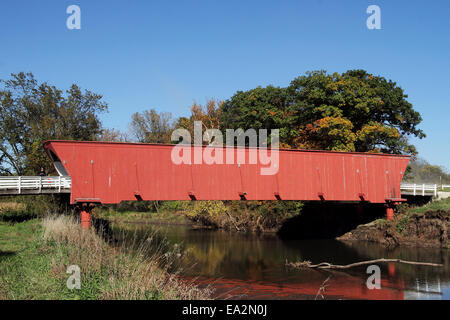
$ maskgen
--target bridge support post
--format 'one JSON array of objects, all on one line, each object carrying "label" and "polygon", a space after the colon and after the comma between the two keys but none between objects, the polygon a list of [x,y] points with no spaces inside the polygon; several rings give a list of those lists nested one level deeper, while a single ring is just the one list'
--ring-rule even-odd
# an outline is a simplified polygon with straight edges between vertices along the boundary
[{"label": "bridge support post", "polygon": [[82,229],[86,230],[90,229],[91,223],[91,210],[90,206],[85,204],[86,205],[81,206],[81,225]]},{"label": "bridge support post", "polygon": [[386,217],[388,221],[392,220],[394,217],[394,205],[392,204],[387,204],[386,209]]}]

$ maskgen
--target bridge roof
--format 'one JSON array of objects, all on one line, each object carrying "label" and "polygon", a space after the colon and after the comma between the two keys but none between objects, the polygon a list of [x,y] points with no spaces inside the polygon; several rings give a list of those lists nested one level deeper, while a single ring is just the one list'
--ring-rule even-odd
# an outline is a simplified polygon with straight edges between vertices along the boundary
[{"label": "bridge roof", "polygon": [[[82,144],[88,144],[92,146],[99,145],[112,145],[116,146],[120,145],[129,146],[149,146],[174,147],[178,144],[147,143],[129,142],[118,142],[96,141],[87,141],[65,140],[47,140],[43,142],[43,146],[46,150],[52,143],[59,143]],[[342,154],[351,154],[369,156],[381,156],[392,157],[411,158],[411,155],[397,154],[378,153],[372,152],[349,152],[328,150],[308,149],[297,149],[279,148],[278,151],[293,152],[321,153]],[[233,146],[233,148],[252,149],[260,149],[257,147],[251,147]],[[220,148],[226,148],[226,146],[217,146],[213,145],[208,147]],[[205,148],[209,145],[202,145],[201,148]]]}]

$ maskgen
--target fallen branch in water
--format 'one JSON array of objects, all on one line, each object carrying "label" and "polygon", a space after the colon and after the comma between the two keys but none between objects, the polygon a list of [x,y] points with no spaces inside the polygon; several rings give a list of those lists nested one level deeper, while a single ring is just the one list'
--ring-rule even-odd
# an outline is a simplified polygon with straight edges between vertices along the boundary
[{"label": "fallen branch in water", "polygon": [[324,262],[317,264],[313,264],[309,261],[299,262],[286,262],[286,266],[294,268],[306,268],[329,269],[346,269],[358,266],[378,263],[383,262],[394,262],[406,264],[417,265],[437,267],[441,267],[444,265],[440,264],[421,262],[407,261],[399,259],[388,259],[382,258],[380,259],[363,261],[346,265],[334,265],[328,262]]}]

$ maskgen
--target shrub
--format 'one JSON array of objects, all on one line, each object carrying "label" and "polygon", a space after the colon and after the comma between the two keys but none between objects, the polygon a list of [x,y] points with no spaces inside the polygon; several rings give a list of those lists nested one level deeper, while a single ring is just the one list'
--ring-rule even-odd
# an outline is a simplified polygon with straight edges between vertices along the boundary
[{"label": "shrub", "polygon": [[222,201],[196,201],[193,206],[188,207],[186,211],[187,216],[193,218],[201,216],[206,217],[217,217],[222,216],[227,214],[227,209]]},{"label": "shrub", "polygon": [[188,209],[189,205],[189,201],[162,201],[160,207],[158,208],[162,211],[164,211],[179,212]]},{"label": "shrub", "polygon": [[290,218],[301,213],[302,203],[298,201],[206,201],[197,201],[185,210],[186,215],[194,221],[219,228],[230,229],[241,231],[262,231],[279,227],[281,223]]},{"label": "shrub", "polygon": [[406,225],[407,226],[410,219],[410,214],[406,214],[405,216],[400,219],[397,223],[396,228],[397,232],[403,234],[406,229]]}]

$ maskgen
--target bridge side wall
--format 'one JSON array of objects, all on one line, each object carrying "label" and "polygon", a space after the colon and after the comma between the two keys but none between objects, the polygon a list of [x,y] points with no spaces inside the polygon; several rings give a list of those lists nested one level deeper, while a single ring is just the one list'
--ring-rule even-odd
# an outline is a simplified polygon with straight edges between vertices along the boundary
[{"label": "bridge side wall", "polygon": [[[279,171],[274,175],[261,175],[261,168],[268,167],[259,163],[255,164],[248,163],[250,149],[233,149],[234,155],[243,151],[246,156],[245,164],[191,164],[174,164],[171,160],[172,145],[163,145],[118,143],[57,141],[48,141],[43,146],[56,155],[72,179],[71,199],[72,203],[90,200],[106,203],[118,203],[123,200],[241,200],[314,200],[337,201],[368,201],[374,203],[383,203],[388,199],[400,199],[400,183],[409,160],[408,156],[297,150],[279,150]],[[222,151],[222,147],[217,147],[216,152]],[[191,155],[193,160],[194,150]]]}]

